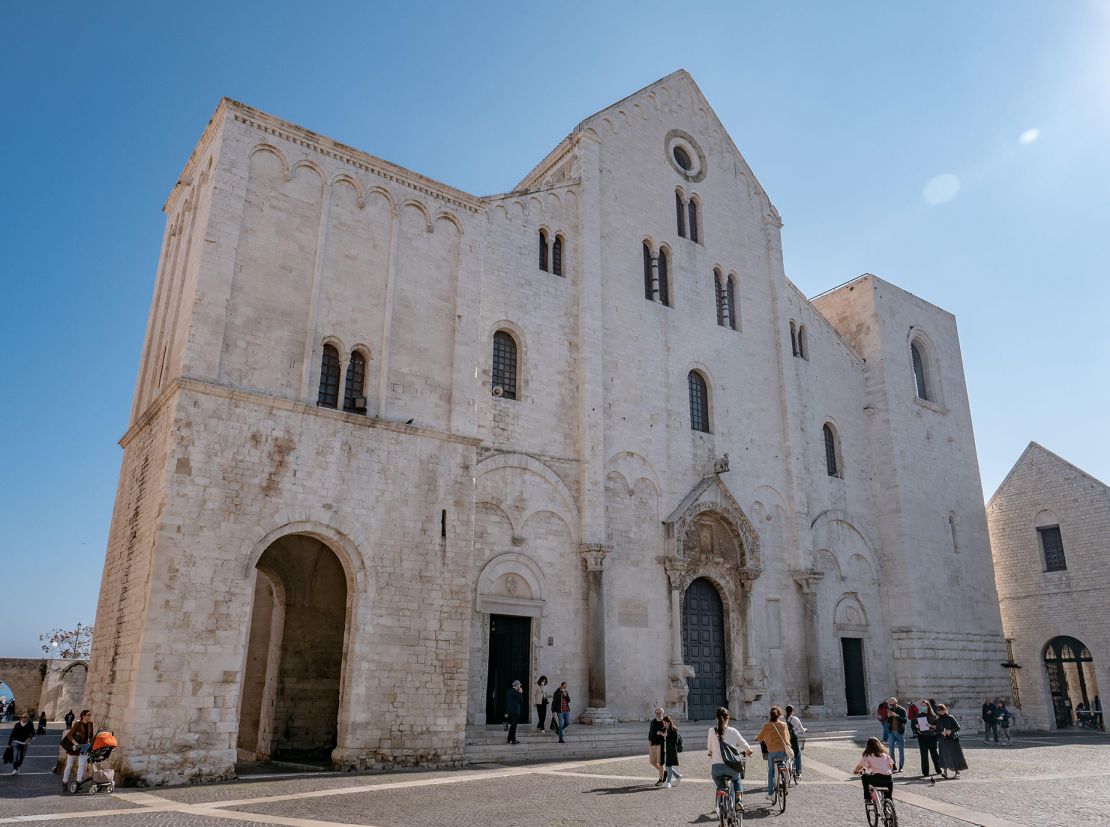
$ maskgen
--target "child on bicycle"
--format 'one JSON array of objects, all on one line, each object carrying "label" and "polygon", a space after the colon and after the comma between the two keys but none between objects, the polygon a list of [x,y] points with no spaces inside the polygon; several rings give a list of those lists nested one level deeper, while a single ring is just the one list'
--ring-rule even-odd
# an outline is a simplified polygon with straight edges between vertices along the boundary
[{"label": "child on bicycle", "polygon": [[854,773],[864,773],[861,778],[865,803],[870,800],[869,787],[873,787],[882,790],[884,797],[888,798],[892,797],[893,784],[892,775],[894,767],[894,763],[885,745],[877,738],[871,737],[867,742],[860,761],[854,769]]}]

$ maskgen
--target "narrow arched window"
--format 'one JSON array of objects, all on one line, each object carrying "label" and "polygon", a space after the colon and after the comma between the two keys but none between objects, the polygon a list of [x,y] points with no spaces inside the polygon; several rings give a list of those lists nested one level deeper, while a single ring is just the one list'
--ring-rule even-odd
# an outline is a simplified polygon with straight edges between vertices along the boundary
[{"label": "narrow arched window", "polygon": [[728,326],[733,330],[737,330],[737,307],[736,302],[735,279],[730,275],[727,281],[726,294]]},{"label": "narrow arched window", "polygon": [[323,350],[317,406],[336,409],[338,401],[340,366],[339,357],[337,349],[332,344],[325,344]]},{"label": "narrow arched window", "polygon": [[677,223],[677,232],[679,237],[686,237],[685,206],[681,194],[676,191],[675,195],[675,199]]},{"label": "narrow arched window", "polygon": [[563,276],[563,237],[557,234],[552,244],[552,272],[557,276]]},{"label": "narrow arched window", "polygon": [[698,371],[690,371],[688,376],[690,416],[691,430],[709,433],[709,420],[708,391],[706,381]]},{"label": "narrow arched window", "polygon": [[914,375],[916,396],[923,400],[930,400],[930,394],[926,379],[926,372],[924,359],[920,344],[916,341],[911,343],[911,356]]},{"label": "narrow arched window", "polygon": [[688,223],[689,229],[689,239],[695,242],[699,241],[698,211],[696,202],[691,198],[688,205],[688,211],[689,219]]},{"label": "narrow arched window", "polygon": [[653,279],[652,269],[653,265],[653,259],[650,248],[645,241],[643,244],[643,258],[645,298],[650,301],[654,300]]},{"label": "narrow arched window", "polygon": [[829,476],[838,477],[839,473],[837,457],[837,450],[835,434],[831,426],[827,422],[823,427],[827,472]]},{"label": "narrow arched window", "polygon": [[726,305],[727,297],[722,282],[722,277],[720,271],[714,267],[714,285],[717,325],[724,326],[727,313],[727,309]]},{"label": "narrow arched window", "polygon": [[543,271],[548,271],[548,239],[545,230],[539,230],[539,268]]},{"label": "narrow arched window", "polygon": [[804,359],[808,359],[808,349],[807,332],[805,324],[798,327],[797,340],[797,356]]},{"label": "narrow arched window", "polygon": [[364,414],[368,411],[364,392],[365,382],[365,358],[361,352],[356,350],[351,355],[351,359],[346,372],[344,401],[343,410],[349,412]]},{"label": "narrow arched window", "polygon": [[495,395],[507,399],[515,400],[517,396],[517,345],[515,339],[507,332],[502,330],[495,333],[493,343],[493,352],[491,378],[491,389]]},{"label": "narrow arched window", "polygon": [[664,305],[669,307],[671,304],[669,294],[668,255],[666,249],[661,249],[658,256],[658,291],[659,301]]},{"label": "narrow arched window", "polygon": [[799,354],[797,332],[797,325],[792,319],[789,324],[790,328],[791,343],[792,349],[792,355],[797,358]]}]

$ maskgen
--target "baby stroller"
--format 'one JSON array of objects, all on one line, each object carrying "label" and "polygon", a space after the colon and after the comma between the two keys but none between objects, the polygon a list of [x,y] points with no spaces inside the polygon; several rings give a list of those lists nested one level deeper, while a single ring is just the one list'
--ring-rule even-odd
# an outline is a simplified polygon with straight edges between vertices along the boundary
[{"label": "baby stroller", "polygon": [[84,792],[91,795],[101,791],[111,793],[114,789],[114,771],[110,768],[101,768],[100,763],[106,760],[118,744],[117,740],[111,730],[101,729],[94,736],[87,759],[87,765],[91,767],[89,777],[82,781],[70,780],[68,788],[69,792],[73,794]]}]

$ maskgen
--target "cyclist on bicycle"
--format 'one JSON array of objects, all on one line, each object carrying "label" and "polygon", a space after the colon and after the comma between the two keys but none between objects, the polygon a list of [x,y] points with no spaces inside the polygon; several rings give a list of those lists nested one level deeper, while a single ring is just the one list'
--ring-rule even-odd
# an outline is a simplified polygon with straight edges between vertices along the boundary
[{"label": "cyclist on bicycle", "polygon": [[886,745],[881,743],[878,738],[873,737],[868,739],[860,761],[854,769],[854,773],[862,774],[861,778],[865,803],[870,801],[869,790],[870,786],[882,790],[884,797],[888,798],[892,797],[893,783],[892,775],[894,768],[894,762],[888,752]]},{"label": "cyclist on bicycle", "polygon": [[782,710],[777,706],[772,706],[769,715],[769,721],[763,725],[755,740],[761,742],[767,749],[768,774],[767,793],[768,800],[774,800],[776,761],[788,762],[793,760],[793,752],[790,745],[789,732],[785,722],[781,720]]},{"label": "cyclist on bicycle", "polygon": [[742,797],[739,772],[727,766],[724,762],[720,742],[730,745],[743,755],[750,756],[752,752],[750,746],[737,729],[729,726],[730,714],[726,707],[719,707],[716,711],[716,725],[708,730],[707,748],[711,763],[711,776],[717,788],[722,790],[721,777],[731,778],[736,800],[736,810],[743,812]]}]

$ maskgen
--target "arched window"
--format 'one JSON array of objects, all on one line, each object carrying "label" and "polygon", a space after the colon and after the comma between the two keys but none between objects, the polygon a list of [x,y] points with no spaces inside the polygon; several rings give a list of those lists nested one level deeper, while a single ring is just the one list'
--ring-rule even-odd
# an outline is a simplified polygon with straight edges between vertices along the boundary
[{"label": "arched window", "polygon": [[506,399],[516,400],[517,396],[517,344],[512,335],[502,329],[494,333],[491,379],[491,388],[494,394]]},{"label": "arched window", "polygon": [[836,438],[835,434],[830,424],[826,423],[823,427],[827,472],[830,477],[840,477],[838,464]]},{"label": "arched window", "polygon": [[737,330],[737,312],[735,284],[736,280],[730,275],[727,280],[726,294],[728,325],[733,330]]},{"label": "arched window", "polygon": [[317,406],[337,409],[338,400],[340,369],[339,355],[337,349],[332,344],[325,344],[323,348]]},{"label": "arched window", "polygon": [[365,358],[361,352],[357,350],[352,352],[345,379],[345,389],[343,411],[365,414],[367,410],[366,400],[364,392],[365,378]]},{"label": "arched window", "polygon": [[695,199],[691,198],[688,205],[689,227],[689,239],[695,242],[699,241],[698,211]]},{"label": "arched window", "polygon": [[724,287],[722,283],[722,276],[719,268],[714,268],[714,286],[717,324],[725,327],[727,314],[727,298]]},{"label": "arched window", "polygon": [[706,382],[702,375],[697,371],[691,370],[688,375],[690,416],[691,430],[709,433],[709,419],[708,390]]},{"label": "arched window", "polygon": [[668,257],[666,249],[660,249],[658,257],[658,289],[659,301],[665,306],[671,306],[669,294]]},{"label": "arched window", "polygon": [[675,197],[677,224],[677,232],[679,237],[685,238],[686,234],[685,210],[685,206],[682,199],[681,193],[676,191]]},{"label": "arched window", "polygon": [[911,358],[914,375],[916,396],[923,400],[931,400],[930,389],[928,385],[924,355],[922,351],[922,346],[917,340],[911,343]]},{"label": "arched window", "polygon": [[795,321],[791,320],[789,324],[790,328],[791,343],[792,349],[792,355],[798,358],[799,354],[797,332],[797,326]]},{"label": "arched window", "polygon": [[797,352],[795,355],[803,359],[808,359],[808,347],[806,325],[800,325],[798,329],[797,338]]},{"label": "arched window", "polygon": [[539,268],[543,271],[548,271],[548,241],[546,232],[542,228],[539,232]]},{"label": "arched window", "polygon": [[652,272],[653,262],[653,257],[649,245],[645,241],[643,244],[643,257],[645,298],[650,301],[654,301],[653,276]]},{"label": "arched window", "polygon": [[557,234],[552,244],[552,272],[557,276],[563,276],[563,237]]}]

